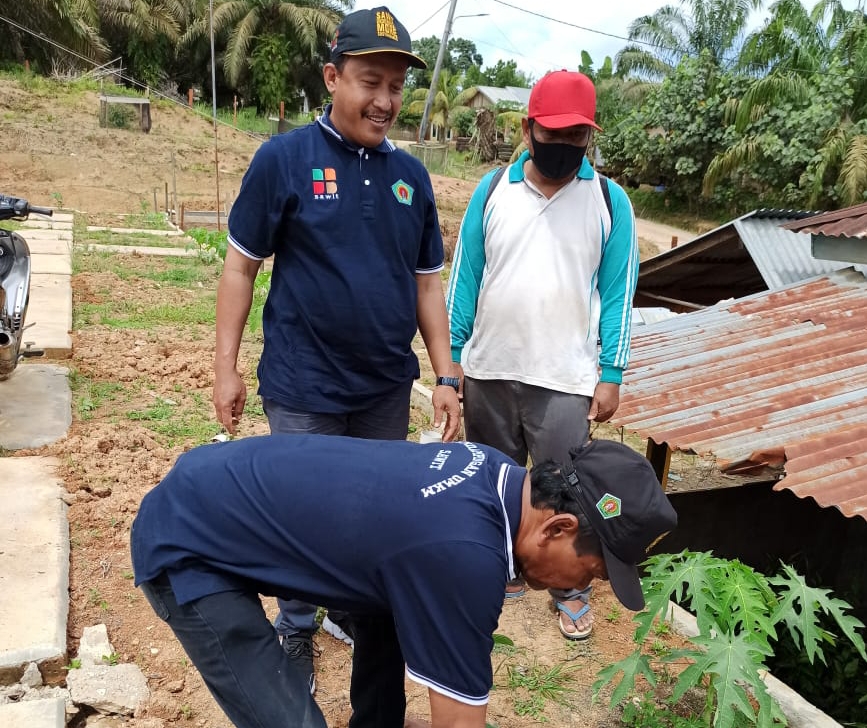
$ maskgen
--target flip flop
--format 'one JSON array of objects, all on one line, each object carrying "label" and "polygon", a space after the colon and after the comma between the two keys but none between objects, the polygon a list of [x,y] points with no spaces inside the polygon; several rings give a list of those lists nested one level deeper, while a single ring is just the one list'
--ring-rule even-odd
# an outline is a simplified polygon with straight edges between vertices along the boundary
[{"label": "flip flop", "polygon": [[567,615],[575,625],[576,632],[569,632],[564,628],[558,613],[558,626],[562,634],[566,639],[576,641],[584,640],[590,637],[593,630],[592,625],[583,630],[578,627],[577,621],[589,611],[591,607],[590,603],[585,602],[583,607],[575,613],[562,603],[558,601],[555,604],[557,610]]},{"label": "flip flop", "polygon": [[511,599],[521,597],[525,595],[526,591],[523,587],[520,590],[511,592],[509,591],[505,591],[504,595],[506,599]]}]

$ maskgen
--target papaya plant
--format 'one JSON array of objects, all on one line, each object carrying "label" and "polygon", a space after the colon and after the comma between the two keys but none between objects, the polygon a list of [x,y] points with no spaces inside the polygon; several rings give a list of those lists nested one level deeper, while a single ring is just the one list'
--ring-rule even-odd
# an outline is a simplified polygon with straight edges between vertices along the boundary
[{"label": "papaya plant", "polygon": [[[797,649],[802,650],[811,664],[817,659],[826,663],[824,648],[834,646],[841,637],[822,627],[822,620],[835,626],[854,647],[861,659],[867,663],[862,622],[850,614],[850,604],[832,597],[829,590],[809,586],[791,566],[783,564],[780,575],[769,578],[738,561],[716,558],[709,552],[684,551],[678,554],[662,554],[651,557],[645,564],[648,574],[643,581],[647,607],[634,618],[638,625],[633,636],[639,647],[626,658],[601,670],[593,689],[596,697],[605,685],[614,685],[610,703],[612,708],[634,694],[639,676],[652,686],[658,684],[654,666],[688,662],[688,666],[680,672],[669,700],[672,706],[692,687],[706,691],[706,701],[700,717],[702,725],[718,728],[733,728],[740,725],[772,726],[786,723],[785,717],[761,680],[768,658],[774,654],[771,644],[784,629]],[[699,635],[689,639],[691,646],[659,656],[644,654],[641,647],[656,622],[667,619],[670,599],[695,614]]]}]

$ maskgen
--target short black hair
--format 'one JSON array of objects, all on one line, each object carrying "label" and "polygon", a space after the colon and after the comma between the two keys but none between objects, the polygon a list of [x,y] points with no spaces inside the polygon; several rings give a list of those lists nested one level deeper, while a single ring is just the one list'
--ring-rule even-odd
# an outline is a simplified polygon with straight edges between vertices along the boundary
[{"label": "short black hair", "polygon": [[552,460],[546,460],[532,467],[530,472],[531,484],[531,505],[538,510],[551,509],[556,513],[567,513],[575,516],[578,520],[579,530],[573,545],[577,556],[590,555],[603,556],[600,539],[583,510],[578,500],[572,495],[571,487],[561,472],[561,465]]}]

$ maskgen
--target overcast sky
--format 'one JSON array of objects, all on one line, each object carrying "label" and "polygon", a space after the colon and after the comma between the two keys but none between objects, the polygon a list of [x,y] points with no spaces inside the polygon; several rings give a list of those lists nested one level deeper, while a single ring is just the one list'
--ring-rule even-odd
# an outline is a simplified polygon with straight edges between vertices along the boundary
[{"label": "overcast sky", "polygon": [[[627,28],[635,18],[648,14],[665,5],[679,3],[660,0],[565,0],[552,3],[530,2],[526,0],[458,0],[451,35],[472,40],[483,57],[483,67],[492,66],[499,60],[516,60],[518,69],[537,79],[549,70],[562,68],[577,69],[582,49],[589,52],[596,68],[600,66],[606,55],[613,57],[626,44]],[[385,4],[408,29],[413,39],[429,36],[443,37],[450,1],[391,0],[356,0],[355,9],[372,8]],[[753,27],[760,26],[765,13],[760,11],[752,20]],[[843,0],[844,7],[854,8],[860,0]],[[487,13],[481,17],[463,17],[482,13]],[[816,3],[808,1],[807,6],[811,7]]]}]

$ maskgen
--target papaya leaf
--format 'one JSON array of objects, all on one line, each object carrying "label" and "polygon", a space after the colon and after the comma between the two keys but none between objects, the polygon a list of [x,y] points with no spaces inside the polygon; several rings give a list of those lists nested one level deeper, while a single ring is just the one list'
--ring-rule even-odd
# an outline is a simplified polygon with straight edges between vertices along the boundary
[{"label": "papaya leaf", "polygon": [[769,650],[768,640],[777,638],[774,623],[771,618],[771,609],[776,603],[776,598],[764,576],[737,561],[730,561],[725,570],[724,578],[720,580],[716,590],[720,608],[717,614],[720,632],[742,632],[762,641]]},{"label": "papaya leaf", "polygon": [[780,599],[778,608],[774,616],[777,620],[785,623],[796,646],[802,643],[811,665],[817,656],[826,664],[825,655],[819,642],[835,643],[835,636],[819,627],[819,611],[832,616],[838,627],[855,647],[862,658],[867,662],[867,655],[863,638],[856,630],[863,629],[864,625],[861,621],[847,612],[851,608],[848,603],[830,596],[830,590],[810,587],[801,575],[796,572],[790,565],[782,564],[783,574],[768,581],[779,589]]},{"label": "papaya leaf", "polygon": [[757,695],[766,691],[759,672],[763,666],[764,658],[772,652],[745,634],[718,633],[712,637],[702,635],[692,638],[693,643],[704,649],[705,653],[701,661],[692,666],[697,671],[708,676],[710,680],[710,688],[716,701],[716,710],[713,724],[715,728],[734,728],[739,712],[753,722],[762,723],[770,718],[768,701],[765,708],[759,702],[759,715],[755,712],[745,688],[746,685]]},{"label": "papaya leaf", "polygon": [[618,673],[623,672],[622,678],[616,682],[609,705],[613,707],[619,704],[635,691],[636,676],[643,676],[651,686],[656,686],[656,677],[651,667],[649,656],[642,654],[640,650],[636,650],[625,658],[600,670],[598,674],[598,679],[593,685],[593,698],[595,699],[603,686],[609,683],[614,683]]}]

